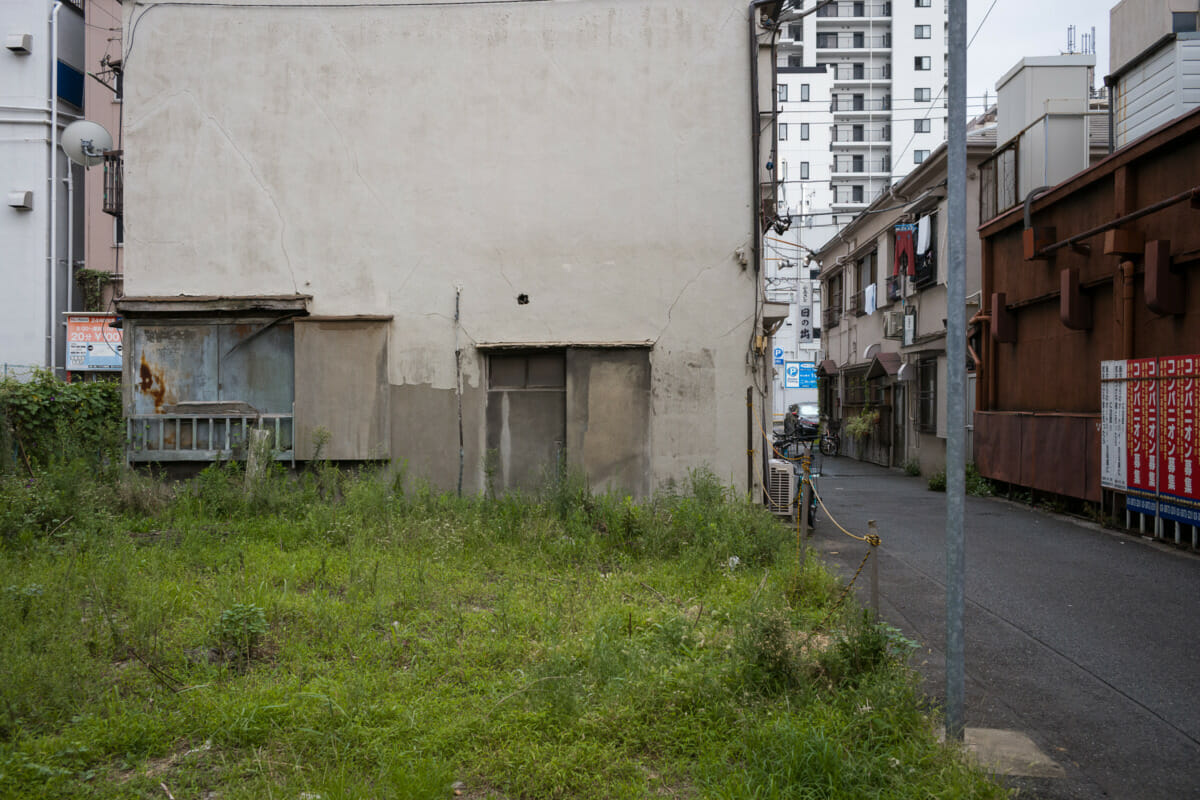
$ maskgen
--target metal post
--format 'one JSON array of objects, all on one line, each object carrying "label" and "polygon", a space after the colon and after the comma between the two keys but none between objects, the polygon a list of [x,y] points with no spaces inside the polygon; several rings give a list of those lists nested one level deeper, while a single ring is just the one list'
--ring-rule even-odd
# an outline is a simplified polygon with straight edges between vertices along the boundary
[{"label": "metal post", "polygon": [[[871,607],[875,620],[878,621],[880,616],[879,593],[879,579],[878,570],[879,558],[877,546],[872,544],[873,551],[871,561],[870,583],[871,599]],[[870,534],[877,537],[878,533],[876,522],[875,520],[868,520],[868,529]]]},{"label": "metal post", "polygon": [[966,0],[949,0],[948,85],[948,216],[949,248],[947,294],[947,357],[948,361],[946,494],[947,512],[945,529],[947,568],[946,609],[946,739],[962,742],[964,731],[964,567],[965,421],[965,272],[967,227],[966,100]]},{"label": "metal post", "polygon": [[801,531],[799,553],[800,553],[801,567],[806,557],[806,540],[809,535],[811,522],[809,515],[811,494],[812,490],[808,463],[809,459],[806,455],[803,464],[802,489],[800,496],[800,509]]}]

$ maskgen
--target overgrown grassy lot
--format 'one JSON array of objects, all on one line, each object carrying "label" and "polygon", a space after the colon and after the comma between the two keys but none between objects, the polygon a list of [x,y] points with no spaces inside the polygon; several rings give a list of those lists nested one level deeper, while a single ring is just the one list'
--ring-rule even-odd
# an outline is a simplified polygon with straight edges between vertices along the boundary
[{"label": "overgrown grassy lot", "polygon": [[798,569],[792,534],[759,508],[731,496],[708,474],[642,505],[614,496],[592,496],[576,481],[562,480],[538,497],[463,498],[404,488],[400,480],[318,468],[297,478],[272,473],[247,495],[238,467],[212,467],[191,484],[171,488],[151,478],[75,462],[11,473],[0,482],[0,797],[293,798],[911,798],[1002,797],[1005,792],[937,742],[912,675],[901,663],[910,643],[838,602],[842,587],[812,560]]}]

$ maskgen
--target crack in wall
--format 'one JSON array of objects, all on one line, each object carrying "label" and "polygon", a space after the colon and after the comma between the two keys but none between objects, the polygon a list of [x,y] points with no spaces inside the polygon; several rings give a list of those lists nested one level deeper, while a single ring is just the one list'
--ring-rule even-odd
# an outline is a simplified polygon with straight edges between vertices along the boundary
[{"label": "crack in wall", "polygon": [[237,144],[229,133],[213,114],[207,112],[194,95],[188,91],[182,92],[191,99],[198,112],[214,126],[243,161],[248,171],[271,204],[275,211],[280,224],[279,244],[292,282],[293,292],[298,293],[298,285],[293,265],[286,244],[287,222],[274,195],[267,187],[255,169],[253,163]]}]

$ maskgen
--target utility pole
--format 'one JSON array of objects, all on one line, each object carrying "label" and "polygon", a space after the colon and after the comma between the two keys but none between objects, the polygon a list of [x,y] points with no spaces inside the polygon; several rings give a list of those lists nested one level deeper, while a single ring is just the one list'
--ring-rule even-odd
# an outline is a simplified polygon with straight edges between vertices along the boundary
[{"label": "utility pole", "polygon": [[948,374],[946,492],[947,512],[945,529],[947,569],[946,594],[946,740],[962,741],[964,732],[964,528],[966,393],[965,339],[966,335],[965,284],[967,219],[966,214],[966,89],[967,77],[966,0],[949,0],[948,85],[948,196],[949,266],[947,292],[947,344]]}]

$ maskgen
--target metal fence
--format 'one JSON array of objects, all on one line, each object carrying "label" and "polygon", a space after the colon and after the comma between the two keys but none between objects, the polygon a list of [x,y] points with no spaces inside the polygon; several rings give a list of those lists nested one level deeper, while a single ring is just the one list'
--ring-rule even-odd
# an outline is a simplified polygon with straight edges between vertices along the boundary
[{"label": "metal fence", "polygon": [[171,414],[152,414],[148,415],[132,415],[126,418],[126,457],[129,462],[168,461],[214,461],[244,458],[251,429],[265,429],[273,434],[272,448],[275,460],[295,462],[294,419],[291,414],[225,415]]}]

